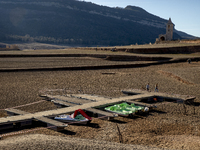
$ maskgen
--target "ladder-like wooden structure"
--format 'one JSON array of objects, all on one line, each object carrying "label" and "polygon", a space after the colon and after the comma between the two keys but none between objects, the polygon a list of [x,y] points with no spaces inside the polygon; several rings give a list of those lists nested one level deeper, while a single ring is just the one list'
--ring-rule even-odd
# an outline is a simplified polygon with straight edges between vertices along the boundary
[{"label": "ladder-like wooden structure", "polygon": [[42,111],[43,112],[30,113],[22,111],[17,109],[13,109],[11,108],[6,110],[9,116],[9,117],[0,118],[0,129],[3,129],[12,128],[14,123],[15,125],[17,122],[21,126],[29,125],[32,124],[32,120],[35,120],[40,121],[46,123],[49,128],[59,131],[59,130],[63,130],[63,129],[68,126],[62,122],[52,119],[54,117],[62,114],[66,114],[73,113],[76,109],[81,109],[94,114],[98,117],[100,117],[105,118],[109,120],[112,119],[117,116],[116,114],[104,111],[105,110],[101,109],[111,105],[123,102],[134,103],[137,105],[143,106],[151,108],[156,107],[156,104],[150,104],[142,102],[137,101],[135,100],[140,100],[152,98],[157,97],[162,97],[168,99],[173,99],[180,102],[190,101],[195,99],[195,97],[191,97],[178,95],[173,95],[164,93],[154,92],[150,92],[139,90],[126,90],[121,92],[132,96],[127,96],[116,98],[109,98],[93,95],[83,94],[59,95],[42,95],[42,97],[44,97],[48,100],[49,100],[62,107],[54,110]]}]

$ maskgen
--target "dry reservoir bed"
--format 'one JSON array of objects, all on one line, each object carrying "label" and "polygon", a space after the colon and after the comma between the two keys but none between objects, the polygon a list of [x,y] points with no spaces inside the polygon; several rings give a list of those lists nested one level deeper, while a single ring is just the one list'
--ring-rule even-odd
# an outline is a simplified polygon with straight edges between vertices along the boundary
[{"label": "dry reservoir bed", "polygon": [[[62,89],[66,88],[69,93],[78,93],[80,89],[84,93],[89,94],[93,94],[111,97],[116,97],[123,96],[121,90],[127,89],[142,88],[149,82],[151,90],[154,90],[154,85],[158,82],[159,91],[162,92],[172,93],[196,96],[196,106],[186,106],[186,115],[184,110],[183,105],[174,103],[167,103],[160,105],[157,109],[146,116],[138,116],[134,118],[130,118],[118,117],[114,122],[96,119],[92,121],[93,126],[79,126],[69,125],[64,132],[57,132],[47,129],[30,132],[32,135],[41,134],[52,135],[62,137],[91,139],[100,141],[119,142],[119,137],[116,125],[117,124],[120,130],[124,144],[131,144],[151,146],[160,148],[179,149],[200,149],[200,132],[199,119],[200,111],[199,107],[200,93],[199,91],[200,87],[200,62],[194,62],[190,64],[183,63],[158,65],[140,68],[120,69],[94,70],[66,71],[51,71],[20,72],[0,73],[1,78],[0,91],[1,96],[0,109],[12,107],[42,100],[42,98],[38,96],[40,90],[45,89]],[[24,107],[18,108],[29,112],[35,112],[54,109],[57,108],[50,102],[45,101],[40,103]],[[179,77],[183,80],[186,80],[194,84],[187,84],[178,80],[172,76],[168,76],[160,73],[159,71],[169,72]],[[0,141],[0,145],[2,146],[7,143],[10,137],[7,137],[7,139]],[[41,144],[45,142],[39,142],[41,149],[45,149],[46,144]],[[48,137],[51,138],[50,136],[41,137],[41,141],[47,141]],[[30,148],[28,144],[24,144],[24,149]],[[6,115],[3,110],[0,113],[2,117]],[[30,144],[36,148],[37,142]],[[57,144],[52,144],[52,148],[57,148]],[[65,60],[60,59],[60,63],[65,63]],[[112,74],[105,74],[105,72],[112,72]],[[17,141],[13,147],[19,145]],[[20,143],[26,143],[22,139]],[[27,65],[29,64],[29,60],[27,60]],[[74,61],[71,60],[72,66]],[[27,66],[23,64],[25,68]]]},{"label": "dry reservoir bed", "polygon": [[[136,64],[147,63],[147,61],[110,61],[98,58],[84,57],[29,57],[20,57],[18,58],[0,58],[0,69],[13,68],[18,68],[16,69],[25,68],[47,68],[66,67],[89,66],[93,66],[108,65],[116,65]],[[148,63],[152,62],[154,61],[148,61]]]}]

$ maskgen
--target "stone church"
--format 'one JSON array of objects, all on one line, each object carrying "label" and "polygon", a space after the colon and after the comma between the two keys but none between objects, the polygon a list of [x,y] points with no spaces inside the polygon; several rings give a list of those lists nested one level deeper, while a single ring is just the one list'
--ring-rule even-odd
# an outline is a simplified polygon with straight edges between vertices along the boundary
[{"label": "stone church", "polygon": [[166,34],[162,35],[164,34],[159,35],[159,38],[156,39],[156,42],[165,41],[171,41],[173,38],[173,30],[175,25],[172,23],[171,19],[170,17],[166,26]]}]

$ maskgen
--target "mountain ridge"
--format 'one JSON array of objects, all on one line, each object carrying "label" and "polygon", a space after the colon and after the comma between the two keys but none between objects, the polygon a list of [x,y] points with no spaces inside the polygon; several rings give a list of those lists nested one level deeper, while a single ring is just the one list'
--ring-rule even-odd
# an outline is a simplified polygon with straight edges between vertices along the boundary
[{"label": "mountain ridge", "polygon": [[[155,40],[160,34],[164,34],[166,29],[165,28],[167,21],[157,16],[151,14],[139,7],[133,6],[128,6],[125,8],[112,8],[91,3],[92,2],[87,2],[71,0],[32,0],[0,0],[0,11],[2,15],[0,17],[0,33],[3,33],[0,37],[1,40],[10,40],[29,41],[49,43],[63,43],[68,44],[91,45],[127,45],[136,43],[141,44],[152,42],[155,42]],[[176,32],[173,36],[177,39],[182,38]]]}]

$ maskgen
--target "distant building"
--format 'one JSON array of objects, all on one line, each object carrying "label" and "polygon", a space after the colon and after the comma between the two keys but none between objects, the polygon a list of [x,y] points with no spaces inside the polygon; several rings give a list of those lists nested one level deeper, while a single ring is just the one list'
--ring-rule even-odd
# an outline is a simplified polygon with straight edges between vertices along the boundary
[{"label": "distant building", "polygon": [[16,45],[8,45],[0,44],[0,51],[6,51],[13,50],[11,51],[16,50],[20,50],[18,46]]},{"label": "distant building", "polygon": [[6,48],[6,45],[2,44],[0,44],[0,48]]},{"label": "distant building", "polygon": [[173,38],[173,30],[175,25],[172,23],[171,18],[169,18],[168,23],[166,25],[166,34],[162,35],[164,34],[159,35],[159,38],[156,39],[156,42],[165,41],[171,41]]}]

